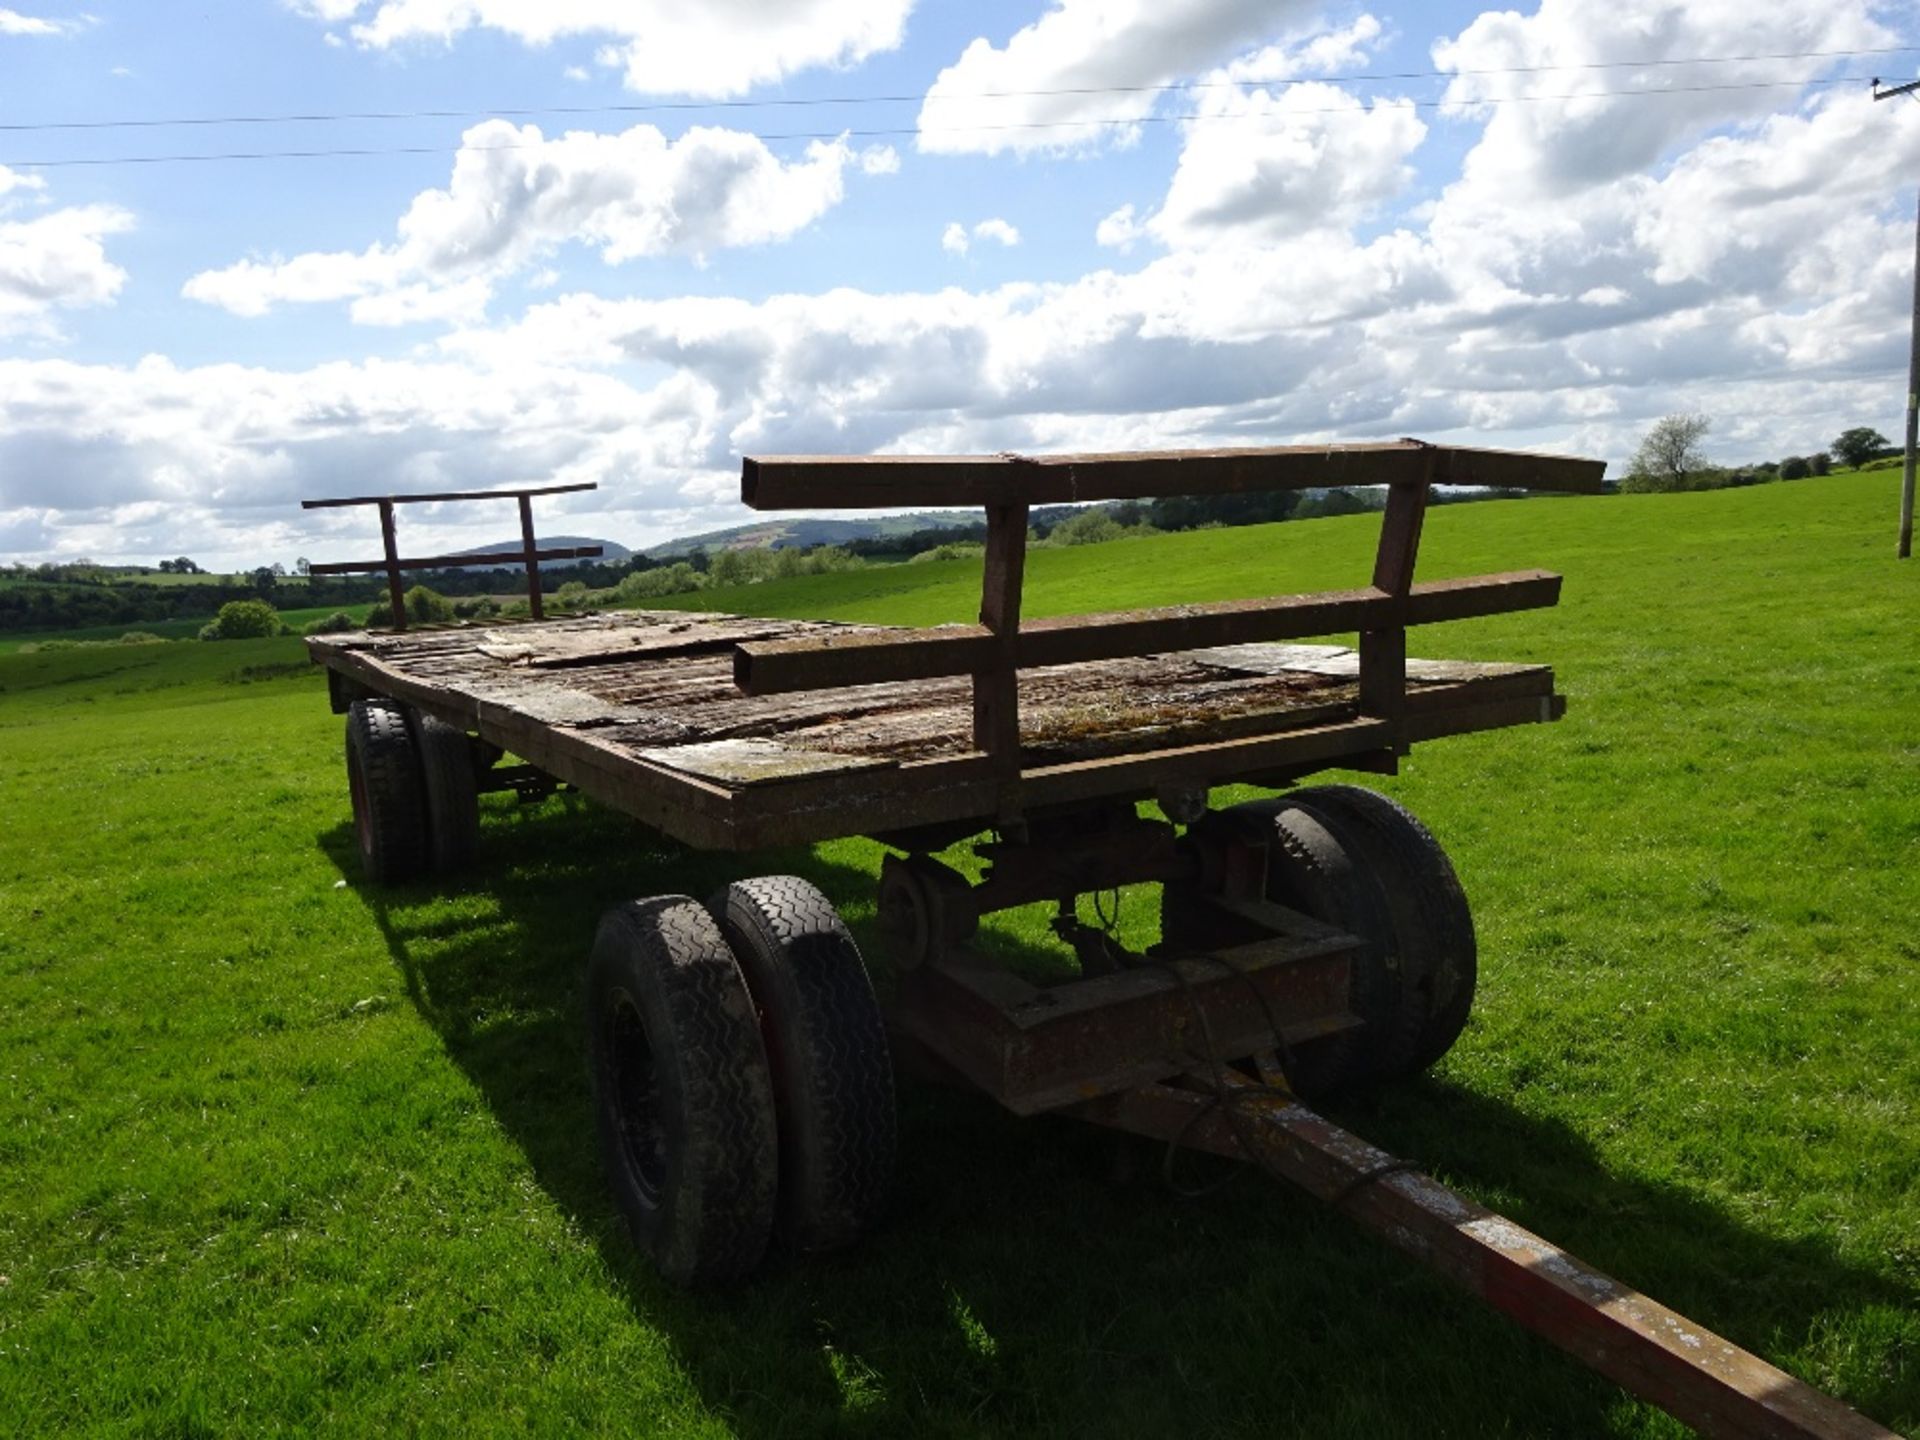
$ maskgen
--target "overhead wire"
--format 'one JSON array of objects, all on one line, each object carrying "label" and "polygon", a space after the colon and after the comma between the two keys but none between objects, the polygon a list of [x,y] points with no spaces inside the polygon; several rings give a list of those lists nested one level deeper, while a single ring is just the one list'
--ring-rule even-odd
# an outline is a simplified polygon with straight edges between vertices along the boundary
[{"label": "overhead wire", "polygon": [[[1100,127],[1241,121],[1275,117],[1354,113],[1351,106],[1277,107],[1231,113],[1189,113],[941,126],[846,127],[834,130],[780,132],[740,131],[764,143],[902,138],[928,134],[986,133]],[[486,153],[535,148],[547,141],[482,145],[425,145],[344,147],[45,158],[0,158],[0,164],[15,169],[58,168],[200,162]],[[1689,94],[1838,85],[1864,82],[1871,77],[1849,75],[1642,89],[1622,89],[1490,97],[1462,100],[1398,99],[1390,102],[1424,110],[1469,110],[1513,104],[1610,98],[1654,98]]]},{"label": "overhead wire", "polygon": [[591,104],[448,109],[380,110],[11,122],[0,121],[0,132],[30,132],[484,118],[498,116],[678,113],[691,111],[818,107],[1084,96],[1156,94],[1246,86],[1366,83],[1585,70],[1632,69],[1862,57],[1920,52],[1920,45],[1860,49],[1757,53],[1748,55],[1679,57],[1417,71],[1375,72],[1176,81],[1156,84],[1034,88],[953,93],[871,94],[743,99],[595,103]]}]

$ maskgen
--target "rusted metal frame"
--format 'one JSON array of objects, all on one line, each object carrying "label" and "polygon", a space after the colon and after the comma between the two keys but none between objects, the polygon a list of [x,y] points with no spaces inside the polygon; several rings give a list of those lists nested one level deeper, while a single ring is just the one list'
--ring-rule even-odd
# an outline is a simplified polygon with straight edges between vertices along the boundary
[{"label": "rusted metal frame", "polygon": [[[504,566],[523,557],[523,552],[510,551],[485,554],[462,554],[426,557],[398,557],[394,563],[405,571],[441,568],[469,568],[485,566]],[[312,575],[326,575],[376,572],[387,569],[387,560],[356,562],[329,562],[314,564],[309,568]],[[548,560],[597,557],[605,553],[602,546],[537,549],[533,556],[540,561]]]},{"label": "rusted metal frame", "polygon": [[1447,484],[1491,484],[1576,493],[1599,493],[1604,463],[1570,457],[1430,446],[1414,439],[1360,444],[1246,447],[1207,450],[1025,456],[745,456],[742,466],[742,500],[756,510],[855,508],[910,505],[979,506],[1154,498],[1162,496],[1409,483],[1427,476],[1430,458],[1440,465],[1435,478]]},{"label": "rusted metal frame", "polygon": [[1041,988],[966,953],[904,973],[888,1015],[896,1034],[923,1048],[1014,1113],[1028,1116],[1181,1074],[1196,1064],[1207,1034],[1230,1054],[1272,1049],[1276,1021],[1287,1044],[1302,1044],[1358,1024],[1347,1008],[1350,959],[1357,944],[1354,937],[1301,917],[1302,933],[1222,949],[1216,958],[1181,958]]},{"label": "rusted metal frame", "polygon": [[531,496],[519,495],[518,506],[531,617],[536,621],[545,618],[537,551],[531,508]]},{"label": "rusted metal frame", "polygon": [[1077,834],[1066,825],[1031,819],[1027,840],[977,845],[974,852],[989,863],[981,882],[969,886],[968,903],[976,916],[1041,901],[1060,899],[1144,882],[1165,882],[1193,878],[1199,865],[1194,855],[1180,845],[1174,825],[1138,816],[1131,804],[1122,804],[1090,818],[1105,822]]},{"label": "rusted metal frame", "polygon": [[[1391,598],[1383,608],[1386,623],[1362,629],[1358,637],[1360,713],[1393,721],[1397,731],[1397,748],[1404,754],[1407,744],[1402,726],[1406,711],[1407,603],[1413,589],[1418,550],[1430,486],[1428,482],[1397,484],[1390,488],[1381,527],[1373,576],[1373,588]],[[1429,455],[1428,481],[1434,459]]]},{"label": "rusted metal frame", "polygon": [[393,624],[397,630],[406,630],[403,578],[398,554],[393,504],[390,500],[380,501],[379,511],[384,557],[381,567],[386,573]]},{"label": "rusted metal frame", "polygon": [[440,503],[444,502],[538,496],[595,490],[598,482],[577,482],[557,485],[473,491],[404,494],[387,496],[335,497],[301,501],[303,509],[334,508],[374,504]]},{"label": "rusted metal frame", "polygon": [[972,671],[972,735],[974,749],[986,755],[998,775],[1018,777],[1020,753],[1016,665],[1028,514],[1025,503],[989,506],[980,621],[989,638],[982,664]]},{"label": "rusted metal frame", "polygon": [[1765,1440],[1891,1440],[1893,1432],[1603,1273],[1282,1096],[1244,1088],[1224,1103],[1198,1089],[1153,1084],[1079,1105],[1067,1112],[1090,1122],[1235,1158],[1248,1158],[1344,1211],[1350,1218],[1631,1392],[1710,1437],[1761,1437]]},{"label": "rusted metal frame", "polygon": [[[1028,668],[1359,631],[1395,616],[1412,625],[1553,606],[1559,598],[1561,576],[1535,570],[1416,584],[1402,600],[1372,588],[1082,616],[1055,617],[1027,622],[1012,639],[1015,666]],[[755,696],[972,674],[996,659],[1003,641],[984,626],[953,626],[901,631],[870,631],[738,644],[733,677],[742,690]]]},{"label": "rusted metal frame", "polygon": [[[381,570],[387,575],[394,629],[406,630],[402,569],[465,568],[502,565],[518,559],[525,566],[531,616],[535,619],[545,618],[538,566],[543,559],[590,558],[603,554],[603,546],[538,549],[531,516],[531,496],[597,490],[597,481],[572,484],[499,490],[317,499],[301,501],[304,509],[334,508],[372,504],[379,508],[385,557],[376,564],[330,562],[312,567],[313,573],[322,575]],[[398,553],[394,523],[394,505],[408,503],[426,503],[509,498],[517,500],[521,524],[522,548],[519,552],[499,552],[484,556],[460,555],[425,558],[401,558]]]}]

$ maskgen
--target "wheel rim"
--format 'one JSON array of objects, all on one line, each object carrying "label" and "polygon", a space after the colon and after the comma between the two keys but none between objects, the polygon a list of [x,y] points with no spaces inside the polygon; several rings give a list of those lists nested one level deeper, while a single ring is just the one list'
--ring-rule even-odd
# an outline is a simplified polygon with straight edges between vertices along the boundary
[{"label": "wheel rim", "polygon": [[605,1082],[607,1099],[624,1163],[645,1205],[657,1207],[666,1182],[666,1142],[658,1077],[639,1008],[630,994],[621,989],[612,995],[605,1030]]}]

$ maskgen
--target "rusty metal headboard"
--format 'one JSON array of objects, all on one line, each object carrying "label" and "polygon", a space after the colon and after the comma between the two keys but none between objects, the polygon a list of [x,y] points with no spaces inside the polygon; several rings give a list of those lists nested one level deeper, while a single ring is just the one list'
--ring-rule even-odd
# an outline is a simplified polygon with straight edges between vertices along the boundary
[{"label": "rusty metal headboard", "polygon": [[[406,629],[402,574],[406,570],[495,566],[518,560],[525,566],[531,615],[539,620],[544,614],[538,566],[545,560],[594,558],[603,554],[603,546],[537,549],[531,513],[532,496],[595,490],[595,481],[533,488],[311,499],[301,501],[304,509],[378,505],[385,556],[379,561],[319,563],[310,567],[310,574],[321,575],[384,572],[387,577],[395,628]],[[398,554],[393,507],[399,504],[452,502],[516,498],[521,525],[522,547],[517,551],[407,559]]]}]

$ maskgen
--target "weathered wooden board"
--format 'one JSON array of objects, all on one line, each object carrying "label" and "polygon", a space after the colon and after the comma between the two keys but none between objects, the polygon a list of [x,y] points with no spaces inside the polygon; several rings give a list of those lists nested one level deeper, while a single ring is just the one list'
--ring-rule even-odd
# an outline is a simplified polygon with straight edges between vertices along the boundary
[{"label": "weathered wooden board", "polygon": [[642,749],[635,753],[658,764],[738,789],[863,770],[894,768],[895,761],[807,749],[764,739],[733,739]]},{"label": "weathered wooden board", "polygon": [[[962,676],[755,696],[741,693],[733,678],[735,647],[745,642],[880,632],[870,627],[657,610],[508,625],[448,627],[399,635],[356,633],[310,639],[312,657],[376,693],[396,695],[467,728],[689,843],[726,848],[827,838],[872,829],[990,817],[1006,807],[1138,794],[1181,777],[1215,784],[1254,774],[1277,777],[1338,763],[1367,766],[1390,763],[1392,740],[1382,725],[1358,712],[1358,656],[1344,647],[1257,643],[1020,670],[1015,685],[1019,770],[994,769],[978,751],[971,680]],[[1408,733],[1418,738],[1552,718],[1559,707],[1547,667],[1409,660]]]}]

